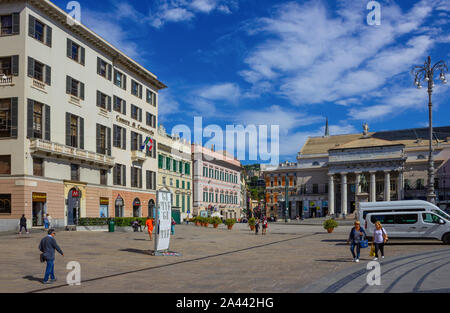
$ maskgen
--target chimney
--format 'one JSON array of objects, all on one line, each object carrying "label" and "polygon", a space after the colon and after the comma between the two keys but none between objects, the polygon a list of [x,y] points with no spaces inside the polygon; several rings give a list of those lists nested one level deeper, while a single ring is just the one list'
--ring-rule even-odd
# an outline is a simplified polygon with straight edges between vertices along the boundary
[{"label": "chimney", "polygon": [[212,144],[211,149],[211,151],[215,152],[215,146],[216,145]]}]

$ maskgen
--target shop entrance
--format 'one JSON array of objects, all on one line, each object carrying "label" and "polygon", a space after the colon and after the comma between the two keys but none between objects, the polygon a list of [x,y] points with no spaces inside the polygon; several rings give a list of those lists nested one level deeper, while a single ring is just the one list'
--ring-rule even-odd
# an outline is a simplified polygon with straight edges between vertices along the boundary
[{"label": "shop entrance", "polygon": [[40,227],[44,225],[44,217],[46,213],[46,194],[37,193],[33,193],[32,198],[33,198],[32,205],[32,226],[35,227]]},{"label": "shop entrance", "polygon": [[156,213],[154,207],[155,209],[155,203],[153,199],[150,199],[148,205],[148,217],[155,219],[156,217]]},{"label": "shop entrance", "polygon": [[115,217],[123,217],[124,215],[124,203],[123,199],[119,194],[115,202]]},{"label": "shop entrance", "polygon": [[70,225],[77,225],[80,215],[80,205],[81,191],[75,188],[74,188],[69,191],[68,197],[67,214],[67,224]]},{"label": "shop entrance", "polygon": [[141,217],[141,203],[139,198],[136,198],[133,202],[133,217]]}]

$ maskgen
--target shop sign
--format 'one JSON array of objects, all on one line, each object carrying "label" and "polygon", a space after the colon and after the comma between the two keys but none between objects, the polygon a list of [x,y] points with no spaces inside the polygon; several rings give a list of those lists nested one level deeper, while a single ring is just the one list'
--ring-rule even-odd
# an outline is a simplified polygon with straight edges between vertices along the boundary
[{"label": "shop sign", "polygon": [[116,203],[116,206],[124,206],[124,202],[122,197],[119,195],[118,196],[115,203]]},{"label": "shop sign", "polygon": [[133,206],[141,206],[141,204],[140,199],[135,199],[133,202]]},{"label": "shop sign", "polygon": [[46,194],[42,193],[33,193],[32,196],[33,202],[41,202],[45,203],[46,201]]},{"label": "shop sign", "polygon": [[100,198],[100,205],[109,205],[109,199],[107,198]]}]

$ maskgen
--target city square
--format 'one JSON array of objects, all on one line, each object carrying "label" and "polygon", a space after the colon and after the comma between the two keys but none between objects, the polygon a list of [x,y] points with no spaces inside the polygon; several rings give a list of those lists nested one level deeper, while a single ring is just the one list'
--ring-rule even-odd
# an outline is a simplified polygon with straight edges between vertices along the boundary
[{"label": "city square", "polygon": [[[35,233],[28,235],[9,234],[0,236],[0,249],[10,251],[7,255],[2,257],[2,271],[0,275],[0,292],[77,293],[140,293],[144,292],[157,293],[274,293],[322,292],[350,273],[363,270],[363,281],[366,281],[366,264],[371,260],[366,249],[362,249],[361,265],[353,263],[346,240],[351,226],[340,226],[330,235],[320,226],[270,223],[267,236],[255,235],[246,224],[238,224],[230,231],[223,226],[218,229],[199,227],[192,225],[178,225],[169,250],[177,252],[182,256],[151,256],[150,252],[155,247],[145,232],[120,233],[96,232],[57,232],[56,239],[66,256],[57,256],[55,271],[58,281],[51,285],[42,285],[44,266],[39,263],[38,245],[43,233]],[[441,260],[447,254],[445,262],[431,264],[440,266],[442,273],[447,273],[449,249],[439,241],[427,240],[393,240],[386,248],[386,258],[382,263],[381,288],[390,286],[387,282],[402,276],[403,271],[383,275],[384,267],[383,262],[388,263],[395,259],[408,257],[406,263],[411,262],[409,257],[420,259],[417,255],[439,255]],[[71,261],[78,261],[81,266],[81,286],[68,286],[66,280],[68,272],[65,265]],[[449,288],[449,276],[438,275],[425,278],[422,290]],[[423,275],[413,277],[414,283],[407,276],[393,292],[410,292]],[[410,267],[421,266],[419,262]],[[431,289],[430,282],[437,287]],[[424,272],[429,269],[424,265]]]}]

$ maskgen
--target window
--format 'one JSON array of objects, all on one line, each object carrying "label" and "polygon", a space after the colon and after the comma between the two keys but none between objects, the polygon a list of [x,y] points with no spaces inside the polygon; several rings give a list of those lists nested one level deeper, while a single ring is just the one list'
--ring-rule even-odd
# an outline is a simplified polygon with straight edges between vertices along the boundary
[{"label": "window", "polygon": [[142,169],[135,167],[131,167],[131,187],[138,188],[142,188]]},{"label": "window", "polygon": [[97,106],[109,111],[111,111],[111,97],[99,91],[97,91]]},{"label": "window", "polygon": [[84,119],[75,115],[66,112],[66,145],[77,148],[84,149]]},{"label": "window", "polygon": [[141,146],[142,146],[142,135],[134,132],[132,130],[131,135],[131,151],[139,151]]},{"label": "window", "polygon": [[147,88],[146,99],[147,103],[148,103],[156,107],[156,93],[153,92],[148,89]]},{"label": "window", "polygon": [[313,184],[313,194],[318,194],[318,184]]},{"label": "window", "polygon": [[126,186],[126,167],[125,165],[117,164],[114,166],[113,173],[113,184],[115,185]]},{"label": "window", "polygon": [[0,158],[0,175],[11,175],[11,155],[1,155]]},{"label": "window", "polygon": [[112,65],[101,59],[102,58],[97,57],[97,73],[101,76],[111,81],[112,79]]},{"label": "window", "polygon": [[107,185],[107,175],[108,171],[103,169],[101,169],[100,172],[100,185]]},{"label": "window", "polygon": [[29,16],[29,36],[51,47],[52,43],[52,28],[30,15]]},{"label": "window", "polygon": [[113,146],[117,148],[120,148],[126,150],[126,129],[122,127],[115,125],[113,125]]},{"label": "window", "polygon": [[43,123],[42,119],[43,115],[43,106],[41,103],[34,101],[33,112],[33,138],[37,138],[42,139],[43,137],[42,135]]},{"label": "window", "polygon": [[158,155],[158,167],[159,169],[163,169],[164,167],[164,157],[162,155]]},{"label": "window", "polygon": [[126,101],[116,96],[114,96],[114,106],[113,104],[114,111],[116,111],[125,115],[126,115]]},{"label": "window", "polygon": [[416,189],[421,190],[425,189],[424,188],[424,179],[417,179],[416,184]]},{"label": "window", "polygon": [[73,147],[78,147],[78,117],[74,115],[71,115],[70,120],[70,143],[69,145]]},{"label": "window", "polygon": [[71,180],[74,181],[80,181],[80,166],[76,164],[71,164]]},{"label": "window", "polygon": [[43,159],[39,158],[33,158],[33,176],[38,176],[43,177],[44,175]]},{"label": "window", "polygon": [[424,222],[426,223],[435,224],[439,224],[441,218],[436,215],[429,213],[423,213],[422,216]]},{"label": "window", "polygon": [[114,84],[119,87],[125,90],[126,90],[126,83],[127,79],[126,75],[122,73],[117,70],[115,70],[114,73]]},{"label": "window", "polygon": [[18,99],[16,98],[9,98],[5,99],[0,99],[0,138],[4,138],[17,137],[17,121]]},{"label": "window", "polygon": [[3,15],[5,16],[0,16],[0,36],[2,36],[9,35],[13,33],[13,16],[11,15]]},{"label": "window", "polygon": [[166,170],[171,170],[171,159],[168,157],[166,157]]},{"label": "window", "polygon": [[78,98],[84,100],[85,89],[85,85],[79,81],[74,79],[67,75],[66,80],[66,93]]},{"label": "window", "polygon": [[0,214],[11,214],[11,194],[0,194]]},{"label": "window", "polygon": [[416,224],[418,220],[418,215],[416,214],[403,214],[401,215],[395,215],[395,224]]},{"label": "window", "polygon": [[131,118],[132,118],[140,122],[142,121],[142,109],[141,109],[136,106],[132,104],[131,105]]},{"label": "window", "polygon": [[50,86],[51,84],[51,67],[44,64],[30,57],[28,57],[28,76],[34,79],[44,83]]},{"label": "window", "polygon": [[71,59],[80,64],[85,65],[85,48],[82,47],[71,40],[67,38],[67,57]]},{"label": "window", "polygon": [[98,124],[96,126],[96,137],[97,147],[96,152],[100,154],[109,155],[111,155],[111,129],[102,125]]},{"label": "window", "polygon": [[146,112],[146,124],[151,127],[154,128],[156,128],[156,116],[150,113]]},{"label": "window", "polygon": [[424,160],[427,158],[423,155],[418,155],[417,158],[419,160]]},{"label": "window", "polygon": [[155,190],[156,188],[156,173],[152,171],[146,171],[146,188],[149,190]]},{"label": "window", "polygon": [[137,97],[138,97],[142,99],[142,85],[133,80],[132,81],[131,93]]},{"label": "window", "polygon": [[7,76],[11,76],[12,74],[12,57],[2,57],[4,58],[0,58],[0,76],[4,76],[3,75]]}]

